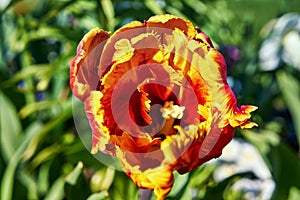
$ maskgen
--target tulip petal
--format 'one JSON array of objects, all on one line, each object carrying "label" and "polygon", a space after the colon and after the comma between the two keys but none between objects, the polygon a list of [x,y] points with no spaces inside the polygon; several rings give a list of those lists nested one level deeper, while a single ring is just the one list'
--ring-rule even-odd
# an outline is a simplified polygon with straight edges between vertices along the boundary
[{"label": "tulip petal", "polygon": [[149,27],[160,27],[165,29],[169,29],[173,30],[178,29],[182,30],[188,37],[193,38],[197,33],[193,25],[190,21],[171,15],[166,14],[164,15],[157,15],[150,18],[146,21],[146,26]]},{"label": "tulip petal", "polygon": [[93,134],[92,137],[92,146],[91,153],[95,154],[99,151],[109,153],[106,148],[106,145],[109,144],[109,140],[110,136],[107,127],[103,126],[104,117],[103,112],[103,110],[100,103],[100,99],[104,96],[101,92],[97,91],[92,91],[85,101],[85,111],[87,116],[89,120],[90,126],[92,129]]},{"label": "tulip petal", "polygon": [[168,194],[171,190],[174,182],[174,179],[171,166],[162,166],[164,167],[160,167],[146,170],[146,171],[138,173],[127,173],[130,178],[134,181],[136,185],[142,188],[146,188],[154,190],[154,193],[156,197],[156,199],[163,200]]},{"label": "tulip petal", "polygon": [[96,90],[97,86],[99,82],[99,78],[97,74],[97,69],[100,59],[103,48],[105,43],[109,37],[108,33],[98,28],[94,28],[87,33],[80,42],[77,48],[77,55],[73,59],[70,66],[70,85],[74,95],[83,101],[85,100],[91,91]]}]

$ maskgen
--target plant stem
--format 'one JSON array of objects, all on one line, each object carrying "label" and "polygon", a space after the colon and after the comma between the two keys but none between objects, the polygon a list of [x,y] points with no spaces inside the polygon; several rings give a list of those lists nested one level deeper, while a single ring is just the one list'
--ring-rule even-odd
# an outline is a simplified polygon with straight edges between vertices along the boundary
[{"label": "plant stem", "polygon": [[151,191],[153,190],[144,189],[140,188],[139,191],[139,196],[138,200],[150,200],[153,192]]}]

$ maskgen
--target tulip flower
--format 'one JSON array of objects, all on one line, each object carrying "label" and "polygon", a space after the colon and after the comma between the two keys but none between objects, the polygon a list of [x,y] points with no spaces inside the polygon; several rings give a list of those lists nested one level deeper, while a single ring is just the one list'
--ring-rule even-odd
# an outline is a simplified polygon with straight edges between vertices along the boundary
[{"label": "tulip flower", "polygon": [[222,153],[222,149],[230,142],[234,135],[235,127],[250,128],[257,125],[253,122],[249,121],[250,115],[257,107],[248,105],[238,106],[234,94],[228,85],[226,79],[226,65],[223,57],[214,47],[208,36],[200,28],[195,28],[190,21],[171,15],[157,15],[143,22],[133,21],[120,28],[111,35],[103,30],[96,28],[89,31],[83,38],[77,48],[77,54],[71,62],[70,79],[70,85],[74,95],[84,103],[86,115],[92,130],[92,153],[102,152],[118,158],[124,171],[134,182],[138,187],[153,190],[158,199],[164,199],[170,191],[174,181],[173,172],[187,173],[210,159],[219,157]]}]

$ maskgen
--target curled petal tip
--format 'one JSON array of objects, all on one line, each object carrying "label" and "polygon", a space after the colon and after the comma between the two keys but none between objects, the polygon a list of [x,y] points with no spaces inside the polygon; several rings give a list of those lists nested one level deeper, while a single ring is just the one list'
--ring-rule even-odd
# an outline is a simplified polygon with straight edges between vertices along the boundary
[{"label": "curled petal tip", "polygon": [[245,105],[241,106],[241,108],[242,112],[249,113],[254,111],[258,109],[258,107],[257,106],[249,105]]},{"label": "curled petal tip", "polygon": [[94,146],[93,146],[90,152],[92,153],[90,154],[94,154],[98,153],[98,148]]},{"label": "curled petal tip", "polygon": [[242,105],[240,108],[236,108],[236,109],[233,113],[232,117],[229,120],[229,122],[232,127],[236,127],[240,126],[242,128],[251,128],[255,126],[259,126],[256,123],[248,121],[249,118],[250,120],[251,115],[250,113],[258,109],[258,107],[257,106],[247,105]]},{"label": "curled petal tip", "polygon": [[243,124],[240,126],[243,130],[245,128],[249,129],[255,127],[255,126],[258,127],[258,126],[259,125],[254,122],[247,121],[247,122]]}]

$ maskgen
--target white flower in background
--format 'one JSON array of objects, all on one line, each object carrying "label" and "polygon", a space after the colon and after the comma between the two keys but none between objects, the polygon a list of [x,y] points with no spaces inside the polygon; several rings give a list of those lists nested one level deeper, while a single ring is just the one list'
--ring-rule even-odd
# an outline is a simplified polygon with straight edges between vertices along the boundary
[{"label": "white flower in background", "polygon": [[300,15],[292,13],[284,15],[277,20],[271,30],[268,30],[271,32],[270,37],[263,42],[261,47],[259,51],[259,58],[261,69],[267,71],[277,69],[280,65],[283,62],[289,65],[293,66],[299,70],[300,70],[300,59],[299,55],[300,49]]},{"label": "white flower in background", "polygon": [[241,179],[235,183],[232,186],[234,190],[243,191],[245,199],[253,200],[258,199],[263,200],[267,200],[271,199],[275,186],[275,185],[274,181],[270,179],[264,180],[253,180],[246,178],[242,178],[244,179]]},{"label": "white flower in background", "polygon": [[[282,42],[283,48],[283,52],[282,56],[284,61],[289,64],[296,67],[299,71],[300,69],[300,58],[299,54],[300,50],[300,26],[298,31],[294,30],[289,32],[283,37]],[[300,19],[299,21],[299,27],[300,25]]]},{"label": "white flower in background", "polygon": [[213,178],[218,182],[220,182],[229,177],[236,174],[242,173],[251,172],[255,175],[256,179],[255,180],[243,178],[234,183],[233,188],[235,190],[240,190],[244,192],[246,199],[270,199],[275,188],[275,183],[272,179],[271,173],[256,148],[251,144],[241,140],[233,139],[223,150],[222,156],[218,159],[213,162],[210,162],[210,164],[215,164],[219,165],[213,174]]},{"label": "white flower in background", "polygon": [[10,0],[1,0],[0,3],[0,10],[2,10],[6,8],[10,2]]}]

